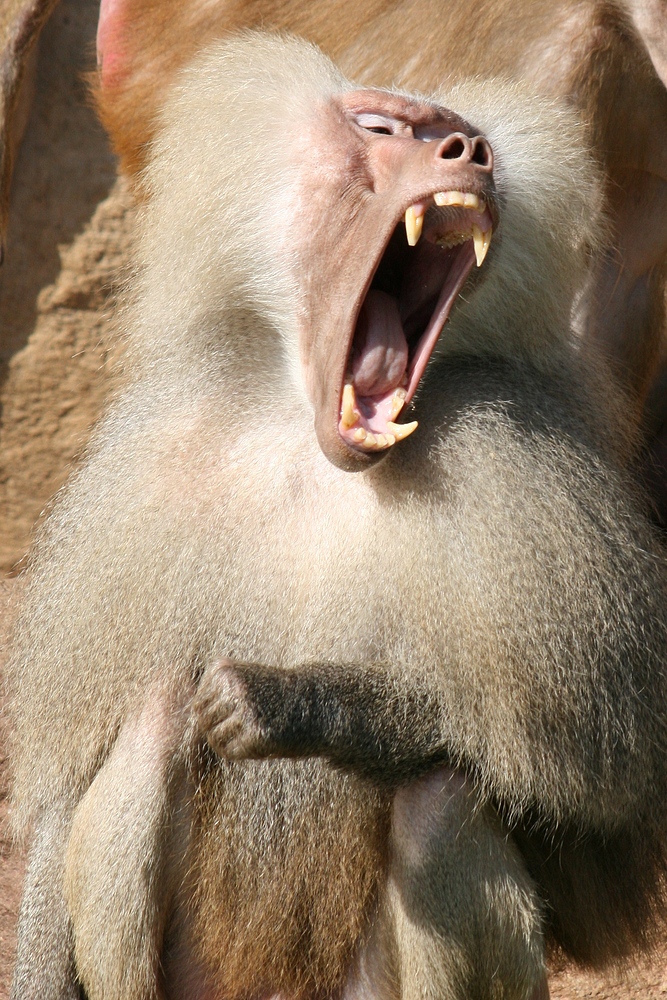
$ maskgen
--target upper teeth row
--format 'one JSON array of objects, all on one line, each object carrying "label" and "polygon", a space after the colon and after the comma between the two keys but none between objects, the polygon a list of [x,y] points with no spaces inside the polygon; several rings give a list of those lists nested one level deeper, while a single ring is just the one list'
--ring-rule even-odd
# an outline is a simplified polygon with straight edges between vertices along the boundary
[{"label": "upper teeth row", "polygon": [[449,206],[453,206],[469,208],[479,212],[485,211],[486,207],[486,202],[473,193],[466,193],[458,191],[448,191],[446,192],[436,192],[433,197],[435,204],[440,207]]},{"label": "upper teeth row", "polygon": [[[449,206],[462,207],[482,213],[486,210],[486,202],[475,194],[458,191],[436,192],[433,196],[434,203],[440,207]],[[410,246],[415,246],[421,237],[426,206],[422,201],[408,207],[405,213],[405,223],[407,239]],[[482,231],[477,225],[472,224],[470,234],[473,240],[478,268],[482,263],[490,245],[492,230]]]}]

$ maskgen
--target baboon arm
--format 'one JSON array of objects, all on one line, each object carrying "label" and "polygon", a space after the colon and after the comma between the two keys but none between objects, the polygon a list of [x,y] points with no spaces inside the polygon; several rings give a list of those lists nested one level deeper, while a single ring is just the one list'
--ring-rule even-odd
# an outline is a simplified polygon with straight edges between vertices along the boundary
[{"label": "baboon arm", "polygon": [[[541,822],[582,825],[591,830],[617,831],[621,815],[628,821],[645,800],[639,779],[630,784],[622,758],[601,784],[592,763],[587,728],[578,731],[579,744],[564,730],[547,732],[539,728],[540,699],[524,710],[516,730],[484,733],[479,727],[469,727],[444,679],[417,667],[408,672],[388,665],[306,665],[287,669],[222,660],[207,666],[192,703],[198,730],[217,754],[231,759],[317,756],[390,790],[416,780],[441,763],[461,769],[483,787],[503,813],[517,818],[516,803]],[[592,724],[596,739],[610,738],[597,722]],[[512,754],[521,752],[521,767],[512,768]],[[558,769],[564,756],[570,761],[567,769]]]},{"label": "baboon arm", "polygon": [[447,735],[443,730],[443,712],[439,699],[426,685],[410,687],[393,681],[390,673],[381,669],[374,671],[353,666],[318,665],[293,671],[223,660],[209,666],[202,677],[194,703],[200,728],[215,751],[230,758],[281,756],[295,757],[324,756],[336,765],[356,772],[378,783],[395,786],[417,778],[438,762],[447,761]]}]

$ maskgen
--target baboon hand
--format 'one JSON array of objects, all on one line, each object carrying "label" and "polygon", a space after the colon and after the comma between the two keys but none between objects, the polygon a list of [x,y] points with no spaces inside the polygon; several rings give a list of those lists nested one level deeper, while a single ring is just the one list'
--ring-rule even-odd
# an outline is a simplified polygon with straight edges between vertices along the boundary
[{"label": "baboon hand", "polygon": [[268,740],[263,732],[247,681],[248,672],[263,669],[223,658],[213,662],[205,669],[192,703],[193,711],[197,719],[199,730],[215,753],[228,759],[237,760],[268,756],[271,752]]}]

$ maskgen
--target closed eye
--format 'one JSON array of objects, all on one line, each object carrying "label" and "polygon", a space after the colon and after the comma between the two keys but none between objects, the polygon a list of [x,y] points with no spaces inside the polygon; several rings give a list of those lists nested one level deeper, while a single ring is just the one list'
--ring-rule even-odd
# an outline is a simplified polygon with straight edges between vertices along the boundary
[{"label": "closed eye", "polygon": [[411,132],[410,126],[406,123],[388,116],[372,113],[364,112],[360,112],[354,115],[354,119],[359,126],[365,130],[376,134],[387,135],[406,134],[406,131]]}]

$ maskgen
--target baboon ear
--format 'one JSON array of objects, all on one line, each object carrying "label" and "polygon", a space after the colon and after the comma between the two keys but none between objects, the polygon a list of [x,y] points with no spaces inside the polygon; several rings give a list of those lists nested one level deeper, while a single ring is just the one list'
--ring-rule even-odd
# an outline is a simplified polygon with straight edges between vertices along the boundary
[{"label": "baboon ear", "polygon": [[0,4],[0,259],[3,252],[7,224],[10,187],[14,160],[27,118],[32,91],[31,82],[34,66],[33,54],[36,41],[42,28],[58,0],[3,0]]},{"label": "baboon ear", "polygon": [[[162,35],[160,12],[169,6],[169,0],[157,4],[147,0],[101,0],[96,40],[97,76],[92,90],[98,113],[108,133],[115,152],[119,155],[121,168],[131,176],[137,173],[143,164],[137,160],[140,150],[144,149],[151,138],[150,120],[157,107],[155,90],[160,84],[160,73],[153,64],[160,47],[156,44]],[[146,15],[152,11],[156,21],[152,32],[146,22]]]},{"label": "baboon ear", "polygon": [[99,115],[109,135],[123,171],[135,180],[145,163],[148,148],[155,133],[156,123],[174,74],[217,32],[216,17],[226,19],[226,5],[221,3],[217,16],[215,6],[191,0],[101,0],[97,36],[97,57],[98,71],[94,94]]}]

